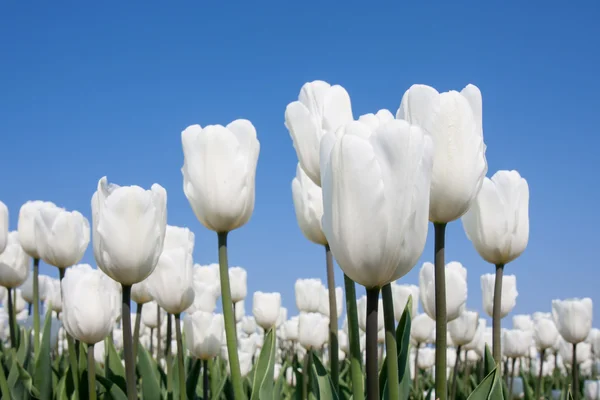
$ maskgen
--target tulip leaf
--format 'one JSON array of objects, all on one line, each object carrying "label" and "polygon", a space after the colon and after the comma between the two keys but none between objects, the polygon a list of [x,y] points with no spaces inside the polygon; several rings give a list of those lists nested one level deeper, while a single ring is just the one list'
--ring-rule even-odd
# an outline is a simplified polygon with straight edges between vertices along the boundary
[{"label": "tulip leaf", "polygon": [[474,390],[468,398],[468,400],[503,400],[504,398],[499,370],[496,368],[491,371]]},{"label": "tulip leaf", "polygon": [[196,394],[196,389],[198,385],[198,382],[200,374],[202,361],[198,359],[193,360],[191,369],[188,372],[186,383],[186,393],[188,399],[194,399]]},{"label": "tulip leaf", "polygon": [[106,356],[105,368],[106,374],[106,378],[111,381],[115,383],[125,392],[126,390],[125,369],[123,365],[120,357],[116,350],[111,335],[106,340],[105,346]]},{"label": "tulip leaf", "polygon": [[39,353],[35,362],[34,386],[39,390],[39,400],[51,400],[53,393],[52,386],[53,382],[52,365],[50,355],[51,318],[51,314],[49,311],[45,317],[41,338]]},{"label": "tulip leaf", "polygon": [[495,368],[496,370],[496,364],[493,356],[491,351],[490,350],[488,345],[486,343],[485,347],[484,358],[484,376],[488,376]]},{"label": "tulip leaf", "polygon": [[[4,369],[4,366],[0,364],[0,393],[2,394],[2,398],[11,399],[12,399],[10,388],[9,388]],[[1,350],[4,351],[4,349]]]},{"label": "tulip leaf", "polygon": [[326,369],[323,365],[319,359],[316,354],[312,353],[312,357],[311,380],[311,386],[316,386],[317,391],[319,400],[338,400],[339,398],[333,387],[333,383]]},{"label": "tulip leaf", "polygon": [[118,400],[127,400],[127,396],[123,390],[115,383],[108,379],[101,376],[97,376],[96,379],[99,384],[104,387],[107,393],[107,399]]},{"label": "tulip leaf", "polygon": [[524,396],[524,400],[534,400],[534,394],[529,382],[524,375],[522,369],[520,372],[520,376],[522,380],[523,384]]},{"label": "tulip leaf", "polygon": [[161,392],[156,364],[147,351],[144,346],[138,346],[138,363],[139,373],[141,377],[142,395],[142,399],[154,400],[152,399],[160,400],[161,396]]},{"label": "tulip leaf", "polygon": [[269,399],[273,397],[274,379],[274,373],[276,342],[276,337],[274,329],[270,329],[266,335],[261,352],[259,356],[258,361],[255,365],[253,373],[252,393],[251,400],[265,399]]}]

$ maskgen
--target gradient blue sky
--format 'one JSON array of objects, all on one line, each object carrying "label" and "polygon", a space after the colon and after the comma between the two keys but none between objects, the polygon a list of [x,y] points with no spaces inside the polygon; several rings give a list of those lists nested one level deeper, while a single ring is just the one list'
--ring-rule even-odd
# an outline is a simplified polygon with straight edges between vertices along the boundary
[{"label": "gradient blue sky", "polygon": [[[291,314],[296,313],[293,288],[296,278],[324,277],[323,250],[304,239],[296,223],[290,188],[297,161],[291,140],[283,122],[285,105],[296,99],[301,85],[316,78],[343,85],[350,93],[355,117],[386,107],[395,112],[406,89],[413,83],[426,83],[442,91],[477,84],[484,95],[484,131],[490,175],[500,169],[517,169],[529,181],[531,233],[528,250],[505,270],[517,275],[519,297],[513,314],[550,311],[552,299],[587,295],[597,301],[600,276],[594,257],[598,249],[597,176],[598,119],[600,83],[600,2],[590,1],[571,6],[564,2],[517,1],[489,2],[440,2],[434,6],[351,2],[191,2],[44,2],[4,1],[0,3],[0,168],[2,175],[0,198],[10,209],[10,229],[16,229],[19,206],[29,199],[49,200],[90,217],[90,199],[101,176],[121,185],[161,183],[168,191],[169,224],[188,226],[196,233],[195,261],[204,264],[217,261],[216,236],[197,221],[182,191],[180,132],[190,124],[225,124],[237,118],[247,118],[255,124],[261,145],[256,181],[256,207],[250,223],[230,235],[230,263],[248,269],[249,291],[280,291]],[[468,307],[482,311],[479,275],[493,272],[493,267],[480,260],[458,221],[448,227],[447,261],[458,260],[468,268]],[[417,283],[420,264],[433,258],[432,228],[422,260],[400,283]],[[600,301],[594,311],[597,326],[600,322]],[[83,261],[93,263],[91,245]],[[42,266],[43,273],[58,275],[53,268]],[[336,282],[343,282],[338,268]]]}]

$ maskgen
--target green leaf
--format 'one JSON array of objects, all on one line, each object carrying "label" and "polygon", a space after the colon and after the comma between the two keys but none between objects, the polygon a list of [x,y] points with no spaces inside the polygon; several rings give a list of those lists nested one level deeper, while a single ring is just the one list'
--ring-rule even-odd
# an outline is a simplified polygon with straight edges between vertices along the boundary
[{"label": "green leaf", "polygon": [[109,381],[113,382],[119,386],[123,392],[126,392],[125,369],[121,361],[121,359],[115,348],[111,335],[110,334],[106,341],[105,347],[106,355],[106,360],[105,365],[106,377]]},{"label": "green leaf", "polygon": [[317,356],[312,352],[312,358],[311,381],[311,386],[317,386],[318,400],[339,400],[338,396],[334,389],[332,381],[325,368]]},{"label": "green leaf", "polygon": [[96,377],[98,383],[105,388],[106,392],[107,392],[107,396],[106,400],[112,399],[113,400],[127,400],[127,396],[123,390],[119,386],[108,379],[101,376]]},{"label": "green leaf", "polygon": [[53,395],[52,383],[52,365],[50,355],[51,351],[50,346],[51,324],[51,314],[49,311],[45,317],[38,356],[35,362],[34,386],[39,389],[39,400],[51,400]]},{"label": "green leaf", "polygon": [[468,400],[503,400],[504,398],[502,391],[501,381],[500,374],[498,369],[494,368],[482,381],[474,390],[468,398]]},{"label": "green leaf", "polygon": [[11,399],[11,392],[7,382],[6,375],[4,370],[4,366],[0,364],[0,393],[2,394],[2,398]]},{"label": "green leaf", "polygon": [[520,376],[523,382],[524,396],[524,400],[534,400],[534,394],[529,382],[524,375],[522,369],[520,372]]},{"label": "green leaf", "polygon": [[487,344],[485,345],[484,360],[484,376],[488,376],[495,368],[496,370],[496,364],[491,351],[490,350]]},{"label": "green leaf", "polygon": [[186,383],[186,393],[188,399],[194,399],[196,395],[196,389],[198,385],[198,382],[200,374],[202,361],[198,359],[194,359],[192,365],[192,366],[188,373]]},{"label": "green leaf", "polygon": [[142,398],[150,400],[154,399],[159,400],[161,399],[161,393],[159,381],[159,376],[156,364],[147,351],[144,346],[138,346],[138,366],[141,379]]},{"label": "green leaf", "polygon": [[276,337],[274,329],[270,329],[266,335],[258,360],[254,367],[253,375],[252,392],[251,400],[266,399],[270,399],[273,397],[274,379],[275,349],[276,351]]}]

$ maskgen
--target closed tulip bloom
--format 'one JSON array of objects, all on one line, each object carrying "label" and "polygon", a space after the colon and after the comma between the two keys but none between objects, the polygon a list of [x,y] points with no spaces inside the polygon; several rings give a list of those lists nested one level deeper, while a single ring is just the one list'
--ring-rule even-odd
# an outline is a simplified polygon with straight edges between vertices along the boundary
[{"label": "closed tulip bloom", "polygon": [[482,106],[481,93],[475,85],[469,85],[460,92],[454,91],[439,93],[433,88],[425,85],[414,85],[405,92],[396,115],[397,119],[402,119],[419,126],[433,138],[435,150],[431,186],[430,220],[434,222],[445,223],[458,219],[470,208],[480,189],[487,170],[485,154],[486,147],[483,140],[482,119]]},{"label": "closed tulip bloom", "polygon": [[478,322],[475,334],[473,340],[463,346],[466,351],[475,350],[470,353],[477,353],[477,355],[484,350],[485,342],[484,333],[486,329],[487,321],[481,317]]},{"label": "closed tulip bloom", "polygon": [[600,398],[600,381],[596,380],[586,380],[584,383],[584,389],[585,399],[588,400],[599,400]]},{"label": "closed tulip bloom", "polygon": [[55,204],[51,202],[35,201],[29,201],[21,206],[19,214],[18,224],[19,240],[25,252],[33,258],[40,259],[40,256],[36,240],[35,227],[35,217],[41,209],[52,208],[56,208]]},{"label": "closed tulip bloom", "polygon": [[[24,283],[19,287],[22,291],[23,297],[28,303],[34,303],[33,288],[33,275],[29,274]],[[52,278],[46,275],[38,275],[38,285],[39,297],[42,302],[46,300],[46,289],[47,281]]]},{"label": "closed tulip bloom", "polygon": [[[327,288],[323,286],[321,290],[320,300],[320,304],[318,312],[327,317],[331,316],[330,315],[329,302],[329,292]],[[343,310],[343,304],[344,300],[343,295],[343,290],[340,286],[335,288],[336,306],[336,310],[338,318],[342,314]]]},{"label": "closed tulip bloom", "polygon": [[194,281],[203,283],[203,284],[211,286],[215,295],[215,296],[219,297],[221,293],[220,280],[219,264],[214,263],[204,266],[197,264],[194,265]]},{"label": "closed tulip bloom", "polygon": [[513,329],[517,329],[527,331],[533,331],[534,327],[534,322],[531,315],[525,314],[519,314],[521,315],[517,315],[513,316]]},{"label": "closed tulip bloom", "polygon": [[241,320],[245,315],[245,300],[239,300],[241,301],[237,301],[234,305],[234,315],[236,323],[241,321]]},{"label": "closed tulip bloom", "polygon": [[131,291],[131,299],[138,304],[145,304],[153,300],[153,299],[148,290],[148,278],[142,281],[133,285]]},{"label": "closed tulip bloom", "polygon": [[324,287],[320,279],[297,279],[295,285],[295,293],[296,305],[299,311],[306,313],[318,312],[321,307],[321,298]]},{"label": "closed tulip bloom", "polygon": [[[14,294],[12,295],[16,296],[16,300],[14,304],[14,309],[17,314],[22,313],[23,311],[27,312],[26,308],[27,304],[23,297],[22,296],[22,292],[20,289],[16,289]],[[17,319],[19,316],[17,315]]]},{"label": "closed tulip bloom", "polygon": [[[504,275],[502,282],[501,307],[500,316],[503,318],[510,313],[515,306],[518,294],[516,286],[516,275]],[[481,276],[481,286],[483,303],[483,307],[486,313],[491,317],[493,316],[493,306],[494,294],[495,274],[485,274]]]},{"label": "closed tulip bloom", "polygon": [[250,316],[244,316],[241,321],[241,329],[246,335],[250,335],[256,332],[257,326],[254,317]]},{"label": "closed tulip bloom", "polygon": [[[572,358],[573,348],[572,344],[568,342],[563,338],[559,338],[558,343],[558,352],[561,357],[564,364],[568,366],[572,366]],[[592,355],[591,349],[591,345],[585,342],[581,342],[577,344],[576,349],[577,364],[580,364],[590,359]]]},{"label": "closed tulip bloom", "polygon": [[247,273],[245,269],[240,267],[230,267],[229,270],[230,285],[232,301],[235,303],[237,303],[244,300],[247,295]]},{"label": "closed tulip bloom", "polygon": [[281,297],[280,293],[271,293],[255,292],[253,296],[253,309],[252,307],[253,314],[258,325],[264,329],[267,330],[275,326],[278,320],[281,306]]},{"label": "closed tulip bloom", "polygon": [[421,370],[427,370],[433,367],[435,363],[435,348],[426,347],[419,350],[418,367]]},{"label": "closed tulip bloom", "polygon": [[589,335],[588,334],[588,339],[587,341],[592,345],[592,349],[595,355],[600,355],[600,330],[596,328],[592,328]]},{"label": "closed tulip bloom", "polygon": [[326,82],[317,80],[303,85],[297,101],[292,102],[286,107],[285,116],[285,124],[290,134],[301,167],[316,185],[321,186],[321,174],[319,158],[320,143],[324,135],[329,132],[334,132],[342,125],[353,120],[350,97],[345,89],[339,85],[331,85]]},{"label": "closed tulip bloom", "polygon": [[294,341],[298,341],[299,337],[299,318],[298,316],[294,316],[285,322],[283,326],[284,334],[287,340]]},{"label": "closed tulip bloom", "polygon": [[[157,326],[163,322],[158,320],[157,304],[154,300],[146,303],[142,309],[142,320],[143,324],[149,328],[154,329],[159,327]],[[161,315],[165,314],[161,310]]]},{"label": "closed tulip bloom", "polygon": [[[360,329],[364,332],[366,332],[367,320],[367,296],[363,296],[357,300],[357,305],[358,321]],[[380,297],[378,303],[378,310],[377,317],[378,315],[377,324],[377,330],[379,331],[384,328],[383,303],[382,299]]]},{"label": "closed tulip bloom", "polygon": [[554,322],[551,318],[543,317],[539,317],[534,320],[533,329],[533,335],[536,346],[539,350],[553,348],[555,344],[558,339],[558,331]]},{"label": "closed tulip bloom", "polygon": [[193,277],[193,262],[192,255],[194,247],[194,234],[187,228],[167,226],[163,249],[155,269],[147,279],[148,289],[150,294],[158,304],[162,308],[168,313],[176,315],[181,313],[191,306],[194,300]]},{"label": "closed tulip bloom", "polygon": [[367,124],[356,121],[346,124],[335,133],[328,133],[323,139],[321,145],[322,180],[324,213],[322,221],[324,230],[333,254],[343,271],[353,280],[369,289],[381,287],[407,274],[414,266],[420,257],[424,248],[428,228],[429,194],[433,149],[432,139],[416,126],[412,126],[405,121],[393,120],[373,131]]},{"label": "closed tulip bloom", "polygon": [[400,285],[392,282],[391,286],[392,290],[394,306],[394,312],[396,321],[400,321],[405,308],[409,297],[412,296],[412,306],[411,313],[412,319],[416,316],[418,311],[419,295],[420,291],[418,286],[414,285]]},{"label": "closed tulip bloom", "polygon": [[462,219],[463,225],[468,238],[472,241],[477,251],[483,259],[493,264],[506,264],[517,258],[526,248],[529,236],[529,190],[527,182],[517,171],[499,171],[490,178],[485,178],[483,185],[473,205]]},{"label": "closed tulip bloom", "polygon": [[298,163],[296,171],[296,176],[292,182],[292,193],[295,212],[299,227],[306,238],[313,243],[323,245],[327,245],[327,240],[322,230],[321,220],[323,212],[322,189],[311,180]]},{"label": "closed tulip bloom", "polygon": [[8,240],[8,224],[9,216],[8,209],[4,203],[0,201],[0,255],[6,247]]},{"label": "closed tulip bloom", "polygon": [[592,322],[593,308],[592,301],[589,297],[582,299],[552,300],[552,309],[553,319],[560,334],[564,340],[572,344],[576,344],[584,341],[590,333]]},{"label": "closed tulip bloom", "polygon": [[[250,372],[252,370],[253,362],[253,354],[246,353],[244,352],[240,352],[239,354],[240,372],[242,377],[246,377]],[[228,366],[228,371],[230,374],[229,367],[229,363]]]},{"label": "closed tulip bloom", "polygon": [[418,314],[412,321],[410,334],[413,339],[416,343],[425,343],[431,340],[434,334],[435,325],[435,321],[426,314]]},{"label": "closed tulip bloom", "polygon": [[92,208],[94,228],[97,232],[93,240],[98,240],[98,253],[95,252],[98,267],[114,280],[124,285],[130,285],[140,282],[148,277],[154,270],[162,251],[166,228],[167,211],[166,207],[167,197],[165,189],[157,184],[152,185],[151,190],[145,190],[138,186],[127,186],[121,187],[114,184],[109,184],[104,176],[98,183],[98,189],[92,200]]},{"label": "closed tulip bloom", "polygon": [[66,331],[76,339],[88,344],[95,344],[108,336],[113,329],[115,323],[114,308],[119,306],[113,303],[117,296],[106,295],[115,290],[114,286],[109,282],[107,277],[98,271],[93,269],[88,264],[81,264],[67,270],[64,278],[61,283],[64,297],[64,303],[62,320]]},{"label": "closed tulip bloom", "polygon": [[46,299],[45,303],[47,308],[51,308],[53,312],[61,313],[63,309],[62,292],[60,280],[51,278],[47,283],[46,292]]},{"label": "closed tulip bloom", "polygon": [[90,239],[90,226],[88,221],[82,214],[77,211],[69,212],[61,208],[55,207],[42,207],[35,217],[35,237],[38,253],[41,259],[48,264],[63,269],[76,264],[81,260],[88,246]]},{"label": "closed tulip bloom", "polygon": [[298,341],[306,350],[318,350],[322,348],[328,340],[329,330],[329,318],[326,317],[319,313],[300,313],[298,328]]},{"label": "closed tulip bloom", "polygon": [[[451,262],[446,265],[445,277],[446,283],[446,287],[450,288],[446,295],[447,321],[449,322],[459,317],[466,307],[467,293],[467,270],[458,262]],[[420,271],[419,278],[420,296],[422,305],[424,310],[434,321],[436,316],[435,303],[435,293],[434,264],[425,261]]]},{"label": "closed tulip bloom", "polygon": [[479,315],[477,312],[464,310],[459,317],[448,324],[448,331],[454,344],[463,346],[471,342],[474,338],[477,331],[479,320]]},{"label": "closed tulip bloom", "polygon": [[224,324],[222,314],[214,314],[201,311],[197,311],[190,314],[186,314],[184,318],[184,328],[186,344],[190,352],[195,358],[203,360],[208,360],[213,358],[220,354],[221,345],[223,341],[224,333]]},{"label": "closed tulip bloom", "polygon": [[525,357],[529,355],[529,350],[532,339],[532,335],[531,331],[524,331],[516,329],[508,329],[503,331],[502,339],[503,341],[502,349],[505,356],[513,358]]},{"label": "closed tulip bloom", "polygon": [[21,286],[26,280],[29,274],[30,257],[27,254],[21,245],[17,231],[13,231],[8,234],[8,238],[6,248],[0,255],[0,285],[9,289]]},{"label": "closed tulip bloom", "polygon": [[193,312],[198,310],[211,313],[215,310],[218,297],[216,293],[217,289],[214,285],[210,285],[200,281],[196,279],[195,273],[194,275],[193,288],[195,294],[192,303],[186,312]]},{"label": "closed tulip bloom", "polygon": [[225,127],[218,125],[209,125],[202,129],[199,124],[190,126],[183,131],[181,136],[184,155],[184,164],[182,168],[184,192],[197,218],[206,228],[219,233],[229,232],[246,224],[252,215],[255,198],[255,176],[260,147],[254,126],[249,120],[237,119]]}]

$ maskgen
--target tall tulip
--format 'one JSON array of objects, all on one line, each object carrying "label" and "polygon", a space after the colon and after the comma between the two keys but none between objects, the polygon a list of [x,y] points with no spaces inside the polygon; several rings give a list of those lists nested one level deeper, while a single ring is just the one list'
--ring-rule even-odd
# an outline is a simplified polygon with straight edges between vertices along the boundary
[{"label": "tall tulip", "polygon": [[[335,292],[335,282],[333,266],[333,260],[330,248],[322,229],[323,202],[322,197],[322,189],[316,184],[311,179],[302,168],[299,162],[296,169],[296,176],[292,182],[292,189],[293,201],[298,224],[302,232],[307,239],[316,244],[324,246],[325,250],[325,259],[328,289],[327,293],[328,307],[330,311],[329,316],[329,339],[330,349],[329,353],[331,374],[334,390],[337,390],[339,377],[338,341],[337,336],[338,325],[337,304],[337,300]],[[318,156],[318,147],[316,147],[312,156]]]},{"label": "tall tulip", "polygon": [[427,231],[429,207],[429,193],[433,152],[433,144],[430,137],[419,128],[401,120],[391,120],[374,130],[367,124],[357,121],[351,122],[341,127],[334,133],[328,133],[321,142],[321,166],[324,212],[322,221],[323,229],[333,254],[346,275],[367,289],[367,394],[371,399],[379,395],[377,372],[377,315],[379,292],[382,287],[402,277],[414,267],[424,248]]},{"label": "tall tulip", "polygon": [[558,337],[558,331],[554,322],[551,316],[539,314],[534,314],[533,323],[533,338],[540,355],[540,361],[538,377],[536,384],[536,398],[539,398],[541,386],[542,375],[544,362],[547,349],[555,347]]},{"label": "tall tulip", "polygon": [[8,301],[8,308],[9,324],[11,343],[12,348],[16,346],[16,338],[15,313],[13,301],[13,290],[22,285],[26,280],[29,274],[29,267],[30,259],[28,255],[21,246],[19,239],[19,235],[17,231],[13,231],[8,234],[7,243],[4,250],[0,255],[0,285],[8,289],[7,297]]},{"label": "tall tulip", "polygon": [[93,229],[92,233],[94,253],[98,267],[110,277],[122,285],[122,306],[123,340],[125,352],[125,362],[127,381],[127,395],[130,400],[138,399],[135,377],[135,362],[133,355],[130,303],[131,286],[144,280],[154,271],[162,251],[166,228],[167,212],[166,208],[167,198],[165,189],[156,183],[150,190],[145,190],[138,186],[120,186],[108,183],[105,176],[98,183],[98,188],[91,201]]},{"label": "tall tulip", "polygon": [[301,312],[299,317],[298,330],[298,340],[300,344],[306,351],[305,359],[303,368],[304,374],[302,393],[303,398],[308,398],[308,389],[312,358],[313,351],[319,351],[324,346],[328,339],[329,323],[328,318],[319,313],[307,313]]},{"label": "tall tulip", "polygon": [[320,308],[321,294],[321,290],[323,289],[323,285],[320,279],[297,279],[294,286],[296,305],[299,311],[305,313],[318,312]]},{"label": "tall tulip", "polygon": [[578,344],[585,341],[591,330],[593,311],[593,304],[590,298],[582,299],[552,300],[552,313],[554,322],[560,334],[564,340],[572,345],[572,383],[574,400],[577,400],[579,396],[579,387],[577,361],[577,348]]},{"label": "tall tulip", "polygon": [[519,257],[527,246],[529,235],[529,188],[526,180],[516,171],[498,171],[490,179],[485,177],[481,190],[471,208],[462,219],[465,232],[482,258],[496,266],[496,275],[494,289],[495,297],[493,318],[494,338],[493,352],[495,360],[499,364],[501,352],[500,346],[502,279],[504,266]]},{"label": "tall tulip", "polygon": [[478,312],[463,310],[457,319],[456,318],[448,323],[448,330],[453,343],[456,345],[456,360],[454,364],[454,369],[450,394],[451,399],[455,398],[458,371],[461,358],[461,351],[463,346],[471,342],[475,337],[477,331],[479,316]]},{"label": "tall tulip", "polygon": [[19,239],[21,245],[27,254],[33,258],[33,286],[34,300],[33,304],[34,320],[34,353],[37,358],[39,350],[40,340],[40,313],[39,304],[40,300],[39,291],[39,282],[38,278],[39,272],[39,263],[40,257],[37,246],[35,235],[35,217],[41,209],[57,207],[54,203],[50,202],[36,201],[29,201],[21,206],[19,213],[18,225]]},{"label": "tall tulip", "polygon": [[9,216],[8,209],[4,203],[0,201],[0,255],[5,249],[7,244],[8,238],[8,226]]},{"label": "tall tulip", "polygon": [[[446,330],[445,302],[446,294],[444,272],[445,229],[447,224],[459,218],[469,210],[480,189],[487,170],[485,154],[486,147],[483,140],[481,93],[476,86],[469,84],[460,93],[455,91],[439,93],[433,88],[425,85],[414,85],[405,92],[396,116],[420,127],[432,136],[435,147],[431,185],[431,196],[429,214],[429,219],[433,222],[435,231],[435,273],[437,310],[436,325],[436,349],[446,349]],[[446,368],[445,351],[438,351],[436,355],[436,394],[442,400],[447,400],[447,391],[445,374]]]},{"label": "tall tulip", "polygon": [[181,133],[184,158],[184,164],[182,168],[184,192],[198,220],[207,228],[218,234],[219,265],[222,299],[228,351],[235,399],[241,400],[244,396],[237,349],[235,327],[228,271],[227,250],[227,237],[229,232],[242,226],[248,222],[254,209],[255,193],[255,176],[260,147],[255,128],[250,121],[240,119],[232,122],[225,127],[220,125],[210,125],[202,128],[198,125],[189,126]]},{"label": "tall tulip", "polygon": [[274,327],[278,321],[281,305],[281,297],[280,293],[272,293],[254,292],[253,299],[252,311],[257,324],[263,328],[266,331]]}]

